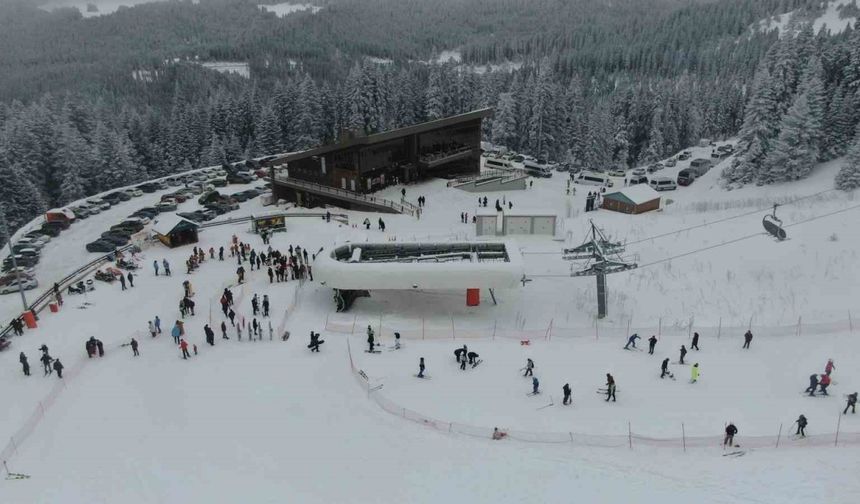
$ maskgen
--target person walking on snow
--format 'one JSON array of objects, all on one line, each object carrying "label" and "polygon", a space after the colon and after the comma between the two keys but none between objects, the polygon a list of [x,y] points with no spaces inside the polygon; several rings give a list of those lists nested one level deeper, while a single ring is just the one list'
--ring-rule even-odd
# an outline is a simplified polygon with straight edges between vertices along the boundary
[{"label": "person walking on snow", "polygon": [[679,364],[683,365],[684,363],[684,358],[687,352],[687,350],[683,344],[680,349],[680,353]]},{"label": "person walking on snow", "polygon": [[528,358],[527,359],[527,363],[525,368],[525,372],[523,376],[533,376],[534,363],[533,363],[532,359]]},{"label": "person walking on snow", "polygon": [[537,378],[537,377],[532,376],[532,382],[533,390],[532,395],[537,395],[539,392],[539,382]]},{"label": "person walking on snow", "polygon": [[798,436],[805,437],[805,427],[807,426],[808,422],[805,416],[801,414],[796,421],[797,426],[797,430],[795,435]]},{"label": "person walking on snow", "polygon": [[43,352],[42,356],[41,356],[40,360],[43,364],[44,370],[44,375],[46,376],[52,373],[51,363],[53,360],[47,352]]},{"label": "person walking on snow", "polygon": [[27,357],[26,356],[22,351],[19,356],[19,362],[20,362],[22,366],[22,370],[25,376],[30,376],[30,368]]},{"label": "person walking on snow", "polygon": [[696,363],[692,366],[691,371],[691,383],[696,383],[698,379],[700,372],[698,363]]},{"label": "person walking on snow", "polygon": [[669,358],[665,358],[662,363],[661,368],[661,373],[660,377],[661,379],[668,375],[668,376],[672,377],[671,373],[669,373],[668,368],[669,362]]},{"label": "person walking on snow", "polygon": [[819,383],[819,388],[822,395],[828,395],[827,390],[828,386],[831,384],[831,380],[829,376],[825,374],[820,376]]},{"label": "person walking on snow", "polygon": [[465,356],[461,359],[460,368],[460,370],[465,370],[466,368],[467,360]]},{"label": "person walking on snow", "polygon": [[154,323],[157,334],[161,334],[162,333],[161,326],[161,322],[160,318],[156,314],[154,321]]},{"label": "person walking on snow", "polygon": [[125,276],[121,273],[120,272],[119,278],[121,286],[121,290],[124,291],[126,290],[126,281]]},{"label": "person walking on snow", "polygon": [[190,355],[188,351],[188,343],[183,339],[181,339],[179,345],[182,353],[182,357],[185,361],[186,360],[190,357]]},{"label": "person walking on snow", "polygon": [[134,287],[134,277],[131,271],[127,275],[128,280],[130,285],[130,287]]},{"label": "person walking on snow", "polygon": [[154,260],[153,263],[153,267],[155,272],[155,276],[158,276],[159,274],[159,265],[157,260]]},{"label": "person walking on snow", "polygon": [[631,345],[632,345],[635,350],[636,346],[636,340],[640,338],[638,334],[635,333],[629,337],[627,343],[623,349],[628,350]]},{"label": "person walking on snow", "polygon": [[563,387],[563,405],[567,405],[571,404],[572,401],[571,396],[571,389],[568,383],[566,383]]},{"label": "person walking on snow", "polygon": [[698,346],[699,336],[698,332],[694,332],[692,340],[691,349],[691,350],[694,349],[698,351],[700,350]]},{"label": "person walking on snow", "polygon": [[649,345],[649,354],[652,355],[654,354],[654,350],[658,340],[657,339],[655,335],[653,335],[648,339]]},{"label": "person walking on snow", "polygon": [[369,325],[367,329],[367,341],[369,348],[369,352],[373,353],[375,345],[374,333],[370,325]]},{"label": "person walking on snow", "polygon": [[422,378],[424,378],[425,364],[424,358],[420,356],[419,365],[419,372],[417,376],[417,377]]},{"label": "person walking on snow", "polygon": [[606,397],[605,401],[608,402],[611,398],[613,402],[616,402],[616,396],[615,398],[616,388],[616,384],[613,376],[609,372],[606,375],[606,387],[607,385],[606,393]]},{"label": "person walking on snow", "polygon": [[744,349],[748,349],[750,348],[750,344],[753,338],[753,335],[749,329],[744,335],[744,344],[742,348]]},{"label": "person walking on snow", "polygon": [[834,364],[832,359],[828,359],[828,361],[825,367],[825,375],[830,376],[832,372],[835,368],[835,364]]},{"label": "person walking on snow", "polygon": [[139,356],[138,345],[138,341],[134,338],[132,338],[130,344],[131,347],[133,352],[133,356],[135,357]]},{"label": "person walking on snow", "polygon": [[178,320],[171,331],[171,334],[174,340],[175,344],[180,344],[180,338],[182,334],[182,329],[180,325]]},{"label": "person walking on snow", "polygon": [[152,338],[156,338],[156,330],[153,321],[148,321],[148,326],[149,334],[150,332]]},{"label": "person walking on snow", "polygon": [[812,374],[809,378],[809,387],[805,391],[810,395],[808,396],[813,396],[815,391],[818,387],[818,383],[819,383],[817,374]]},{"label": "person walking on snow", "polygon": [[59,379],[62,379],[62,371],[64,368],[63,364],[60,361],[58,357],[53,363],[53,368],[57,373]]},{"label": "person walking on snow", "polygon": [[229,339],[227,335],[227,329],[226,324],[223,320],[221,323],[222,339]]},{"label": "person walking on snow", "polygon": [[164,271],[166,276],[171,276],[170,266],[169,262],[165,259],[163,259],[162,263]]},{"label": "person walking on snow", "polygon": [[269,311],[270,305],[268,295],[264,295],[263,297],[262,304],[263,317],[269,317]]},{"label": "person walking on snow", "polygon": [[848,395],[847,398],[847,403],[845,408],[842,414],[846,414],[850,406],[852,414],[856,414],[856,406],[858,395],[857,391],[853,393]]},{"label": "person walking on snow", "polygon": [[734,437],[738,431],[737,427],[731,422],[725,427],[725,434],[723,446],[724,448],[727,446],[731,447],[734,446]]}]

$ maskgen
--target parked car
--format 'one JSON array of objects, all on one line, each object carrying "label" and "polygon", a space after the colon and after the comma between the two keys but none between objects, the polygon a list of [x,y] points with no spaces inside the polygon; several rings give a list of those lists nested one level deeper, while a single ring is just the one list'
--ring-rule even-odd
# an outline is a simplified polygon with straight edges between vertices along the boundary
[{"label": "parked car", "polygon": [[19,266],[16,268],[11,268],[4,271],[0,277],[0,285],[5,285],[12,281],[17,277],[22,277],[33,278],[35,275],[35,269],[28,267]]},{"label": "parked car", "polygon": [[25,234],[23,238],[28,238],[37,241],[42,241],[43,245],[48,243],[51,239],[50,235],[45,234],[38,230],[34,230],[36,231],[31,231]]},{"label": "parked car", "polygon": [[229,184],[225,178],[213,178],[206,181],[207,184],[217,188],[218,187],[225,187]]},{"label": "parked car", "polygon": [[649,180],[649,186],[653,189],[657,191],[662,191],[673,190],[677,189],[677,185],[675,181],[667,177],[654,177]]},{"label": "parked car", "polygon": [[82,210],[86,212],[90,215],[95,215],[100,213],[101,209],[98,205],[94,205],[87,202],[77,204],[77,209]]},{"label": "parked car", "polygon": [[104,200],[112,205],[114,205],[118,204],[123,201],[120,196],[117,196],[121,193],[117,192],[116,192],[105,195],[103,198]]},{"label": "parked car", "polygon": [[233,184],[245,184],[250,183],[254,180],[249,175],[238,172],[233,173],[228,173],[226,177],[226,182]]},{"label": "parked car", "polygon": [[641,184],[647,184],[648,182],[648,178],[644,175],[632,175],[629,180],[627,184],[631,186]]},{"label": "parked car", "polygon": [[680,161],[684,161],[689,159],[693,156],[692,155],[689,151],[682,151],[678,156],[678,160]]},{"label": "parked car", "polygon": [[14,279],[10,282],[4,285],[0,286],[0,294],[7,294],[17,292],[23,288],[23,290],[29,290],[38,287],[38,282],[34,278],[26,277],[20,277],[20,279]]},{"label": "parked car", "polygon": [[129,243],[130,237],[126,235],[122,234],[118,232],[112,232],[108,231],[110,232],[103,233],[99,240],[107,241],[113,243],[115,247],[123,246]]},{"label": "parked car", "polygon": [[624,169],[616,167],[609,170],[608,175],[618,177],[622,177],[626,176],[626,172]]},{"label": "parked car", "polygon": [[695,170],[689,169],[690,168],[679,171],[677,178],[677,184],[680,186],[688,186],[693,183],[696,178],[696,174]]},{"label": "parked car", "polygon": [[709,171],[712,165],[711,159],[700,158],[696,158],[690,162],[690,169],[695,171],[697,177],[700,177]]},{"label": "parked car", "polygon": [[108,240],[103,239],[99,239],[92,242],[88,243],[85,247],[88,252],[109,253],[114,251],[117,247],[114,243]]},{"label": "parked car", "polygon": [[574,183],[576,184],[600,186],[612,187],[614,184],[610,178],[606,174],[590,171],[581,171],[574,179]]},{"label": "parked car", "polygon": [[172,199],[168,199],[156,205],[156,206],[160,212],[168,212],[177,210],[178,206],[176,202]]},{"label": "parked car", "polygon": [[12,256],[8,256],[4,259],[2,267],[3,271],[9,271],[16,267],[20,267],[31,268],[37,265],[39,261],[39,256],[24,256],[19,254],[15,254],[13,263]]},{"label": "parked car", "polygon": [[91,198],[85,202],[102,210],[106,210],[112,207],[110,203],[100,198]]},{"label": "parked car", "polygon": [[143,195],[143,191],[141,189],[134,187],[136,188],[130,188],[123,191],[128,195],[132,197],[138,197]]},{"label": "parked car", "polygon": [[652,164],[648,166],[647,171],[649,173],[654,173],[663,169],[664,167],[665,166],[661,163],[652,163]]},{"label": "parked car", "polygon": [[637,176],[641,176],[646,175],[646,171],[645,169],[640,167],[641,168],[636,168],[632,171],[632,175]]},{"label": "parked car", "polygon": [[41,226],[40,231],[52,237],[56,237],[60,235],[60,233],[63,228],[55,224],[51,223],[45,223]]},{"label": "parked car", "polygon": [[47,242],[48,241],[40,238],[33,238],[25,236],[15,241],[15,247],[26,248],[34,248],[38,250],[42,249]]},{"label": "parked car", "polygon": [[167,179],[166,178],[166,183],[170,186],[174,187],[178,186],[182,184],[179,178],[177,177],[171,177]]},{"label": "parked car", "polygon": [[[59,232],[63,230],[68,229],[70,225],[68,223],[60,221],[56,221],[50,222],[43,223],[40,229],[44,230],[49,229],[53,229],[57,230],[57,234],[52,234],[52,236],[58,236]],[[47,234],[51,234],[49,231]]]},{"label": "parked car", "polygon": [[665,160],[663,164],[667,167],[672,167],[676,166],[677,162],[678,161],[674,158],[670,158],[670,159]]},{"label": "parked car", "polygon": [[155,185],[150,183],[145,183],[138,186],[137,185],[137,189],[138,189],[144,193],[151,193],[156,192],[159,188]]}]

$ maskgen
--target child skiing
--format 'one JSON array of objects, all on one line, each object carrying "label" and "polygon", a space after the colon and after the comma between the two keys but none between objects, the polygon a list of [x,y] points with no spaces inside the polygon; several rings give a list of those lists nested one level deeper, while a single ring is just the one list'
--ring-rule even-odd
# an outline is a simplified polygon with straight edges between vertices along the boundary
[{"label": "child skiing", "polygon": [[828,386],[832,383],[829,375],[824,374],[820,376],[819,383],[819,387],[821,395],[828,395],[827,390]]},{"label": "child skiing", "polygon": [[730,422],[725,429],[725,434],[723,446],[724,448],[727,446],[735,446],[734,444],[733,437],[737,434],[738,430],[734,424]]},{"label": "child skiing", "polygon": [[375,345],[374,333],[370,325],[368,325],[367,332],[367,342],[369,346],[368,352],[373,354]]},{"label": "child skiing", "polygon": [[679,364],[683,365],[684,363],[684,358],[687,352],[687,350],[683,344],[680,349],[680,353]]},{"label": "child skiing", "polygon": [[805,391],[810,395],[808,396],[813,396],[815,391],[818,387],[818,383],[819,383],[817,374],[812,374],[809,378],[809,387]]},{"label": "child skiing", "polygon": [[669,358],[665,358],[662,363],[661,366],[661,373],[660,377],[661,379],[665,377],[665,376],[669,376],[670,378],[674,377],[672,375],[668,370],[669,360]]},{"label": "child skiing", "polygon": [[614,378],[610,373],[606,373],[606,387],[607,385],[606,393],[606,397],[605,401],[608,402],[611,398],[613,402],[616,402],[615,392],[616,390],[616,386]]},{"label": "child skiing", "polygon": [[846,414],[850,406],[852,414],[856,414],[856,406],[858,395],[857,391],[853,393],[848,395],[847,398],[847,403],[845,408],[842,414]]},{"label": "child skiing", "polygon": [[698,379],[699,375],[699,365],[700,364],[696,363],[692,366],[691,371],[691,383],[696,383]]},{"label": "child skiing", "polygon": [[419,365],[419,372],[417,376],[419,378],[424,378],[425,364],[424,358],[420,356]]},{"label": "child skiing", "polygon": [[533,359],[527,358],[527,364],[525,368],[525,372],[523,376],[533,376],[533,372],[534,364],[532,360]]},{"label": "child skiing", "polygon": [[795,435],[798,436],[805,437],[805,427],[807,426],[808,422],[805,416],[801,414],[796,421],[797,427],[797,431]]},{"label": "child skiing", "polygon": [[535,395],[539,394],[539,382],[537,378],[537,377],[532,376],[532,380],[533,390],[531,395]]},{"label": "child skiing", "polygon": [[753,338],[753,336],[750,330],[748,330],[744,335],[744,344],[742,348],[744,349],[748,349],[750,348],[750,344]]},{"label": "child skiing", "polygon": [[691,350],[694,349],[698,351],[700,350],[698,346],[699,336],[698,332],[694,332],[691,345]]},{"label": "child skiing", "polygon": [[832,359],[828,359],[827,363],[825,367],[825,375],[830,376],[832,372],[835,368],[835,366]]}]

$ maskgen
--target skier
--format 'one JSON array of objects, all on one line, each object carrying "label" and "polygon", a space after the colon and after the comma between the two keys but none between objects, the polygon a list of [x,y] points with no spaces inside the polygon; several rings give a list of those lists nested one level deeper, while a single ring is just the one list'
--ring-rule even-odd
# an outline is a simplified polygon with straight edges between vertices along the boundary
[{"label": "skier", "polygon": [[130,287],[134,287],[134,277],[131,271],[127,275],[128,281],[130,285]]},{"label": "skier", "polygon": [[537,377],[532,376],[532,382],[533,390],[532,395],[536,395],[539,394],[539,382],[537,378]]},{"label": "skier", "polygon": [[223,261],[224,259],[224,248],[222,245],[219,249],[219,261]]},{"label": "skier", "polygon": [[182,352],[182,358],[186,360],[190,357],[190,355],[188,351],[188,346],[187,342],[183,339],[181,339],[179,344]]},{"label": "skier", "polygon": [[831,384],[831,380],[829,376],[825,374],[820,376],[819,383],[819,388],[822,395],[828,395],[827,390],[828,386]]},{"label": "skier", "polygon": [[151,337],[155,338],[156,336],[156,330],[153,321],[148,321],[148,328],[149,332],[151,335]]},{"label": "skier", "polygon": [[268,297],[268,295],[264,295],[263,298],[262,304],[263,314],[264,318],[269,316],[269,311],[270,305]]},{"label": "skier", "polygon": [[158,276],[159,274],[159,265],[157,260],[154,260],[153,263],[153,267],[155,272],[155,276]]},{"label": "skier", "polygon": [[230,308],[228,315],[229,318],[231,322],[232,323],[230,324],[235,326],[235,312],[231,309]]},{"label": "skier", "polygon": [[809,396],[813,396],[815,391],[818,387],[818,383],[819,383],[817,374],[812,374],[809,378],[809,387],[804,391],[809,393]]},{"label": "skier", "polygon": [[725,427],[725,436],[723,445],[724,447],[729,446],[735,446],[733,441],[734,435],[736,435],[738,431],[737,427],[731,422]]},{"label": "skier", "polygon": [[523,376],[533,376],[533,372],[534,364],[532,360],[533,359],[527,358],[527,363],[525,368],[525,372]]},{"label": "skier", "polygon": [[169,263],[166,259],[163,259],[162,263],[165,273],[166,276],[171,276],[170,264]]},{"label": "skier", "polygon": [[315,352],[319,353],[319,347],[322,342],[319,339],[320,334],[311,331],[310,336],[310,343],[308,346],[311,350],[311,352]]},{"label": "skier", "polygon": [[53,360],[47,352],[43,352],[42,356],[41,356],[40,360],[43,364],[44,371],[44,375],[46,376],[52,373],[51,363]]},{"label": "skier", "polygon": [[564,396],[563,401],[563,405],[567,405],[571,404],[572,401],[571,396],[571,389],[568,383],[566,383],[563,387],[563,394]]},{"label": "skier", "polygon": [[274,282],[274,269],[273,271],[272,267],[268,267],[267,273],[270,280],[270,284]]},{"label": "skier", "polygon": [[369,346],[369,352],[373,353],[375,344],[374,333],[370,325],[369,325],[367,329],[367,342]]},{"label": "skier", "polygon": [[858,392],[851,393],[847,397],[847,403],[845,408],[842,414],[847,414],[848,408],[850,407],[852,411],[852,414],[856,414],[856,402],[857,404]]},{"label": "skier", "polygon": [[252,315],[256,317],[259,311],[259,299],[257,294],[255,293],[252,298],[251,302],[252,306]]},{"label": "skier", "polygon": [[136,339],[132,337],[130,344],[131,347],[133,351],[133,356],[137,357],[139,354],[138,347],[138,343]]},{"label": "skier", "polygon": [[226,324],[223,320],[221,323],[222,339],[229,339],[229,337],[227,335],[227,329]]},{"label": "skier", "polygon": [[641,338],[638,334],[635,333],[629,337],[627,343],[623,349],[628,350],[631,345],[632,345],[635,350],[636,346],[636,340]]},{"label": "skier", "polygon": [[664,378],[664,376],[673,376],[668,371],[669,358],[665,358],[662,363],[661,368],[661,374],[660,379]]},{"label": "skier", "polygon": [[19,356],[19,360],[22,366],[22,370],[25,376],[30,376],[30,368],[27,357],[26,356],[22,351]]},{"label": "skier", "polygon": [[606,376],[607,381],[606,382],[607,389],[606,390],[606,397],[605,401],[608,402],[611,398],[613,402],[616,402],[615,391],[616,393],[616,386],[614,378],[610,373],[607,373]]},{"label": "skier", "polygon": [[422,378],[424,378],[425,362],[423,357],[420,357],[419,364],[419,372],[417,376],[417,377]]},{"label": "skier", "polygon": [[61,363],[59,359],[55,359],[53,363],[53,368],[57,373],[59,379],[62,379],[62,371],[64,368],[63,364]]},{"label": "skier", "polygon": [[649,355],[653,355],[656,344],[658,340],[657,339],[655,335],[653,335],[648,339],[649,345]]},{"label": "skier", "polygon": [[503,432],[498,429],[498,427],[494,427],[494,431],[492,435],[492,439],[495,440],[500,440],[504,439],[507,435],[507,433]]},{"label": "skier", "polygon": [[834,364],[832,359],[828,359],[827,363],[825,367],[825,375],[830,376],[832,372],[835,368],[835,364]]},{"label": "skier", "polygon": [[687,350],[683,344],[680,349],[680,355],[679,364],[684,364],[684,358],[687,352]]},{"label": "skier", "polygon": [[243,267],[239,266],[236,271],[237,275],[238,283],[240,284],[244,282],[244,275],[245,271]]},{"label": "skier", "polygon": [[394,334],[395,338],[395,342],[394,349],[397,350],[401,348],[401,344],[400,341],[401,336],[399,332],[395,332]]},{"label": "skier", "polygon": [[797,431],[795,435],[798,435],[805,438],[805,427],[807,426],[808,422],[805,416],[801,414],[796,421],[797,427]]},{"label": "skier", "polygon": [[237,337],[238,341],[242,341],[242,325],[241,323],[235,325],[237,333]]},{"label": "skier", "polygon": [[467,355],[468,359],[468,363],[474,366],[477,365],[477,361],[480,355],[473,351],[470,352],[469,351]]},{"label": "skier", "polygon": [[750,330],[748,330],[744,335],[744,344],[742,348],[744,349],[748,349],[750,348],[750,344],[752,340],[753,336]]},{"label": "skier", "polygon": [[691,383],[696,383],[700,374],[698,365],[700,364],[696,363],[692,366],[691,371]]},{"label": "skier", "polygon": [[692,340],[691,349],[699,350],[698,344],[699,336],[698,332],[694,332]]},{"label": "skier", "polygon": [[89,358],[91,358],[95,355],[96,351],[96,349],[94,337],[91,337],[90,339],[85,342],[85,349]]}]

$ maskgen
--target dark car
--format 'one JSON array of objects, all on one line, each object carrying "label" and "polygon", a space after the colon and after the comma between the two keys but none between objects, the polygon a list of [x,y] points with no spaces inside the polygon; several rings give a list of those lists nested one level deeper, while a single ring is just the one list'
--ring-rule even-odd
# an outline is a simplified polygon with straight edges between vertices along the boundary
[{"label": "dark car", "polygon": [[150,183],[146,183],[138,186],[136,187],[145,193],[152,193],[157,191],[159,187],[155,185]]},{"label": "dark car", "polygon": [[101,236],[101,240],[104,240],[112,243],[116,246],[124,246],[129,242],[129,238],[121,234],[111,232],[107,232]]},{"label": "dark car", "polygon": [[88,252],[107,253],[113,252],[116,248],[116,245],[110,241],[102,239],[101,239],[88,243],[85,247]]},{"label": "dark car", "polygon": [[685,169],[678,172],[677,183],[680,186],[688,186],[693,183],[696,177],[695,171],[690,169]]},{"label": "dark car", "polygon": [[208,203],[203,207],[206,209],[214,212],[218,215],[221,215],[227,212],[227,208],[219,203],[214,202],[212,203]]},{"label": "dark car", "polygon": [[15,259],[14,264],[11,256],[6,257],[3,262],[3,270],[5,271],[10,270],[16,265],[20,267],[25,267],[29,268],[37,265],[39,261],[39,256],[27,256],[16,254],[14,258]]},{"label": "dark car", "polygon": [[49,225],[51,224],[47,223],[41,226],[40,231],[42,233],[52,237],[56,237],[60,235],[61,229],[60,227]]},{"label": "dark car", "polygon": [[128,229],[135,233],[140,231],[144,228],[144,224],[138,220],[126,220],[122,222],[113,226],[111,226],[110,230],[117,229]]},{"label": "dark car", "polygon": [[228,173],[225,180],[229,183],[238,184],[245,184],[250,183],[254,180],[251,177],[245,174],[237,173]]},{"label": "dark car", "polygon": [[117,204],[113,201],[128,201],[131,199],[131,195],[123,191],[117,191],[110,193],[102,198],[109,201],[113,204]]}]

